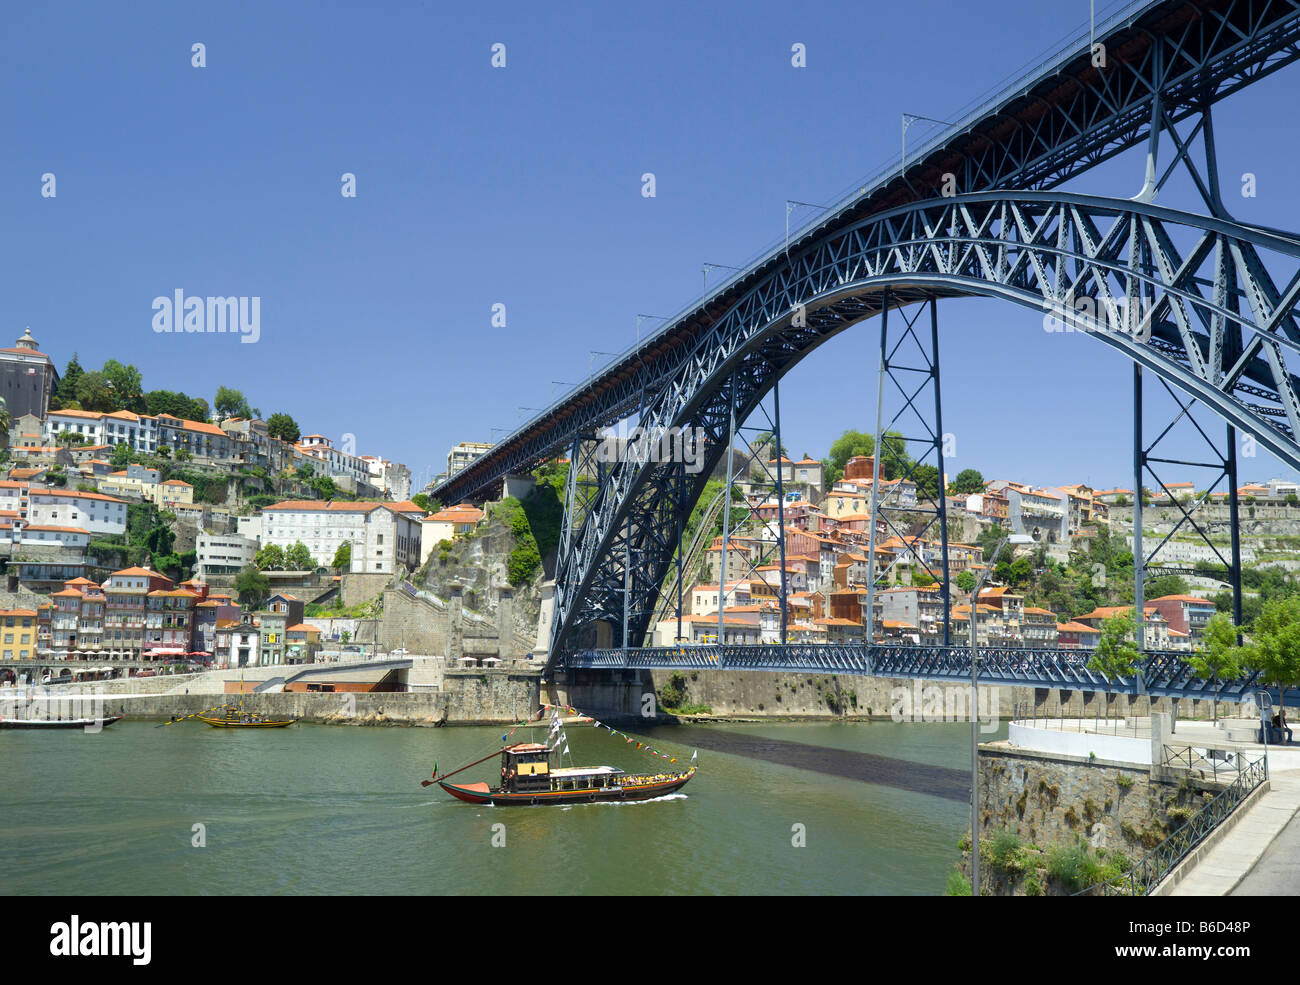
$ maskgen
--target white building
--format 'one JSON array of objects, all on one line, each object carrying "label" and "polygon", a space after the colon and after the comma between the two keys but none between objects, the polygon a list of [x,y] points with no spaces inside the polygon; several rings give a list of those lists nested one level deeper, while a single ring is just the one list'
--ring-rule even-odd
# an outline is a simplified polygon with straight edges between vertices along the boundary
[{"label": "white building", "polygon": [[55,445],[60,434],[71,433],[94,445],[110,445],[127,444],[136,452],[150,454],[156,453],[158,438],[158,423],[156,418],[123,410],[111,413],[91,412],[76,410],[59,410],[48,413],[43,426],[43,435],[48,444]]},{"label": "white building", "polygon": [[335,448],[331,439],[319,434],[303,436],[295,448],[302,454],[316,459],[324,463],[330,476],[345,476],[359,482],[370,482],[370,468],[368,463],[360,457]]},{"label": "white building", "polygon": [[493,447],[491,443],[473,442],[461,442],[450,450],[447,457],[447,469],[446,476],[449,478],[454,476],[479,457],[486,453]]},{"label": "white building", "polygon": [[127,518],[127,503],[123,500],[102,494],[60,489],[33,488],[29,490],[28,504],[24,517],[25,525],[36,525],[83,528],[93,535],[125,534]]},{"label": "white building", "polygon": [[[267,507],[262,513],[258,541],[261,546],[275,544],[287,549],[299,541],[306,545],[319,565],[330,566],[338,549],[344,543],[351,543],[351,572],[391,573],[402,567],[414,569],[419,566],[421,544],[420,523],[385,504],[361,502],[317,501],[287,501]],[[242,536],[249,536],[254,525],[242,523],[242,517],[238,527]]]},{"label": "white building", "polygon": [[227,575],[235,573],[253,562],[258,548],[257,540],[237,535],[199,533],[196,545],[197,562],[196,579],[206,582],[211,575]]},{"label": "white building", "polygon": [[361,456],[361,460],[366,463],[369,470],[369,483],[397,501],[404,501],[409,499],[411,491],[411,473],[407,466],[389,461],[378,456]]},{"label": "white building", "polygon": [[90,534],[85,528],[29,524],[22,527],[18,535],[18,543],[27,546],[40,546],[85,549],[89,542]]}]

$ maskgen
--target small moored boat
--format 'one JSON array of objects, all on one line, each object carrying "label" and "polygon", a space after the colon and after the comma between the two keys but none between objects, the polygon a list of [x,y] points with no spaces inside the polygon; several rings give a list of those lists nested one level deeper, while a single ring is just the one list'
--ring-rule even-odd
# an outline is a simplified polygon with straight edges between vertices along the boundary
[{"label": "small moored boat", "polygon": [[77,729],[96,730],[110,725],[122,719],[121,715],[86,718],[65,719],[25,718],[0,718],[0,729],[46,730],[51,729]]}]

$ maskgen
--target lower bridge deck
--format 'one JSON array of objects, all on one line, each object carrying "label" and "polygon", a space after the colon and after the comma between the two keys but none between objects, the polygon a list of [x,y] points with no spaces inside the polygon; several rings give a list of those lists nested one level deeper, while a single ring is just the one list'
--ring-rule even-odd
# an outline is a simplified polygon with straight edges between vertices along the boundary
[{"label": "lower bridge deck", "polygon": [[[626,648],[582,649],[562,653],[555,666],[562,670],[699,670],[831,674],[970,682],[972,649],[968,646],[907,646],[864,644],[805,644],[709,645]],[[1262,690],[1268,691],[1275,706],[1280,702],[1276,688],[1265,688],[1256,670],[1230,682],[1200,678],[1186,661],[1187,653],[1146,651],[1136,660],[1133,674],[1110,676],[1088,667],[1093,651],[1055,648],[979,647],[977,651],[979,682],[984,685],[1016,686],[1213,700],[1242,701]],[[1300,688],[1290,688],[1285,698],[1288,705],[1300,706]]]}]

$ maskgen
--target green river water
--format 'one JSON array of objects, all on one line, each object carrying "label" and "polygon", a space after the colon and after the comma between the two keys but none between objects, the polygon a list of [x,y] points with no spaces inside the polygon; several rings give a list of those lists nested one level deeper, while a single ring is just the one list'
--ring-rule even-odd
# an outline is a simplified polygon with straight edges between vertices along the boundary
[{"label": "green river water", "polygon": [[[967,791],[955,792],[969,763],[969,726],[958,724],[838,723],[663,726],[637,733],[684,764],[698,747],[700,771],[678,796],[642,803],[526,808],[477,808],[420,785],[437,761],[445,771],[490,752],[504,729],[295,726],[287,729],[250,732],[215,729],[191,722],[159,728],[150,722],[123,721],[101,732],[0,732],[0,892],[9,894],[114,895],[173,894],[941,894],[968,820]],[[574,762],[654,772],[662,763],[600,730],[574,725],[567,728]],[[490,760],[460,777],[493,782],[498,763]],[[933,780],[912,781],[927,770],[942,775],[944,790],[936,795]],[[194,847],[195,825],[202,825],[207,847]],[[872,762],[871,783],[857,777],[865,761]],[[794,847],[799,824],[806,847]]]}]

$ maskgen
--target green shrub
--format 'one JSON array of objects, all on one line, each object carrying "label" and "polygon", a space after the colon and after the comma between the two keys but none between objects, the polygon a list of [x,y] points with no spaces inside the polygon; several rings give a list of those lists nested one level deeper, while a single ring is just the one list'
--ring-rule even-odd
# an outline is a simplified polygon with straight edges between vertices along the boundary
[{"label": "green shrub", "polygon": [[970,881],[961,872],[953,870],[948,877],[945,892],[945,896],[972,896],[972,889]]},{"label": "green shrub", "polygon": [[1087,844],[1077,840],[1074,844],[1053,846],[1048,852],[1047,872],[1068,892],[1077,892],[1100,881],[1100,867],[1089,851]]}]

